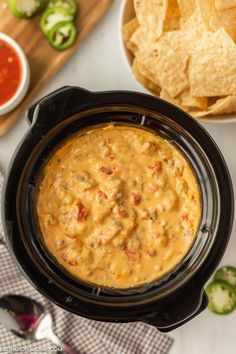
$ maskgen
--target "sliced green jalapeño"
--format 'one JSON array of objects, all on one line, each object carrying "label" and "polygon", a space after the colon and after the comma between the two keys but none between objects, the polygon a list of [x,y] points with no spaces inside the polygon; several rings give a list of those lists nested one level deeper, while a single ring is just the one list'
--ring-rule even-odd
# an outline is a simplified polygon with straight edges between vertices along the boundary
[{"label": "sliced green jalape\u00f1o", "polygon": [[10,9],[14,16],[24,19],[29,19],[35,15],[42,10],[45,6],[47,2],[46,0],[8,0],[9,6]]},{"label": "sliced green jalape\u00f1o", "polygon": [[50,32],[53,28],[55,26],[60,23],[73,21],[74,17],[70,12],[63,8],[52,8],[46,10],[43,15],[40,22],[40,27],[43,33],[48,37]]},{"label": "sliced green jalape\u00f1o", "polygon": [[77,30],[75,26],[72,22],[63,22],[56,25],[55,25],[49,33],[48,38],[50,45],[54,48],[61,51],[66,49],[72,46],[72,45],[75,41],[77,34]]},{"label": "sliced green jalape\u00f1o", "polygon": [[235,288],[231,285],[223,281],[216,280],[210,283],[209,283],[207,287],[206,286],[206,291],[209,301],[208,308],[213,312],[217,314],[221,314],[222,315],[230,313],[235,309],[236,305],[236,292]]},{"label": "sliced green jalape\u00f1o", "polygon": [[75,16],[77,12],[77,2],[74,0],[50,0],[47,7],[50,8],[63,8],[65,9],[73,15]]},{"label": "sliced green jalape\u00f1o", "polygon": [[214,276],[214,280],[219,280],[224,281],[233,286],[236,288],[236,268],[232,266],[225,266],[223,267],[218,269],[215,274]]}]

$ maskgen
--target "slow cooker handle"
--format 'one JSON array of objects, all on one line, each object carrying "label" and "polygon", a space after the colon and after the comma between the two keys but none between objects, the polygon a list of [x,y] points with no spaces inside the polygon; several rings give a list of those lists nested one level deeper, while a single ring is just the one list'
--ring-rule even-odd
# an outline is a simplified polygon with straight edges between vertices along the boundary
[{"label": "slow cooker handle", "polygon": [[68,86],[64,86],[48,95],[47,95],[36,102],[30,107],[26,113],[26,117],[30,125],[31,125],[37,122],[37,126],[41,126],[49,128],[53,126],[71,116],[90,105],[94,103],[95,99],[95,94],[89,91],[79,87]]},{"label": "slow cooker handle", "polygon": [[168,332],[178,327],[187,322],[200,313],[205,310],[208,304],[208,300],[207,296],[205,292],[202,288],[198,289],[191,287],[186,287],[183,291],[176,293],[171,300],[159,307],[158,312],[154,312],[141,321],[154,326],[161,332]]},{"label": "slow cooker handle", "polygon": [[208,299],[205,292],[204,291],[202,301],[200,305],[200,306],[196,312],[192,313],[193,314],[189,317],[185,318],[182,322],[176,323],[167,328],[161,328],[160,331],[163,332],[168,332],[173,330],[179,327],[188,322],[192,319],[198,315],[206,309],[208,305]]},{"label": "slow cooker handle", "polygon": [[64,86],[59,89],[58,89],[47,95],[37,101],[32,105],[30,106],[26,112],[26,117],[29,123],[29,124],[33,124],[32,123],[34,119],[34,115],[36,107],[40,104],[45,101],[46,102],[53,98],[55,95],[56,94],[61,92],[65,90],[65,89],[70,86]]}]

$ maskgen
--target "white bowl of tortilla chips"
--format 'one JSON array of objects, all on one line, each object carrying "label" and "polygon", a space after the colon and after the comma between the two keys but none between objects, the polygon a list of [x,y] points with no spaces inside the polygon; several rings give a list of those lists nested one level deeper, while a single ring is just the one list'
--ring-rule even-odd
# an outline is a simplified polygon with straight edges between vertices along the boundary
[{"label": "white bowl of tortilla chips", "polygon": [[135,77],[149,92],[170,102],[180,107],[194,117],[206,122],[231,123],[236,121],[236,4],[236,0],[124,0],[121,16],[122,36],[122,45],[129,65]]}]

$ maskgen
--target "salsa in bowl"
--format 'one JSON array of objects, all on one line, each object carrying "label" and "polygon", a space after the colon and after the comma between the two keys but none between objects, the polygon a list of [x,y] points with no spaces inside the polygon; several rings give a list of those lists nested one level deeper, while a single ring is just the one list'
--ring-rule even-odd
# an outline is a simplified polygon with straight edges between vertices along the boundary
[{"label": "salsa in bowl", "polygon": [[30,76],[30,72],[28,62],[26,57],[23,51],[17,43],[10,37],[3,33],[0,33],[0,115],[4,115],[11,111],[18,106],[25,96],[27,92],[29,86]]}]

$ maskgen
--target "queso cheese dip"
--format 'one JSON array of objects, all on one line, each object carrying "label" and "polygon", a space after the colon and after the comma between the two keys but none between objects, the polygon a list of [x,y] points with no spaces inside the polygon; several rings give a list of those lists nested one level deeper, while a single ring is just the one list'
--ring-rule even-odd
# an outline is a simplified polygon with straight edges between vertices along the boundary
[{"label": "queso cheese dip", "polygon": [[195,239],[200,219],[201,209],[201,199],[197,181],[189,164],[176,147],[163,138],[145,130],[124,126],[111,125],[103,128],[98,128],[76,135],[63,144],[54,154],[45,167],[38,194],[37,205],[37,213],[42,236],[46,246],[52,255],[72,276],[97,285],[118,288],[129,288],[156,280],[168,272],[180,262],[188,252]]}]

